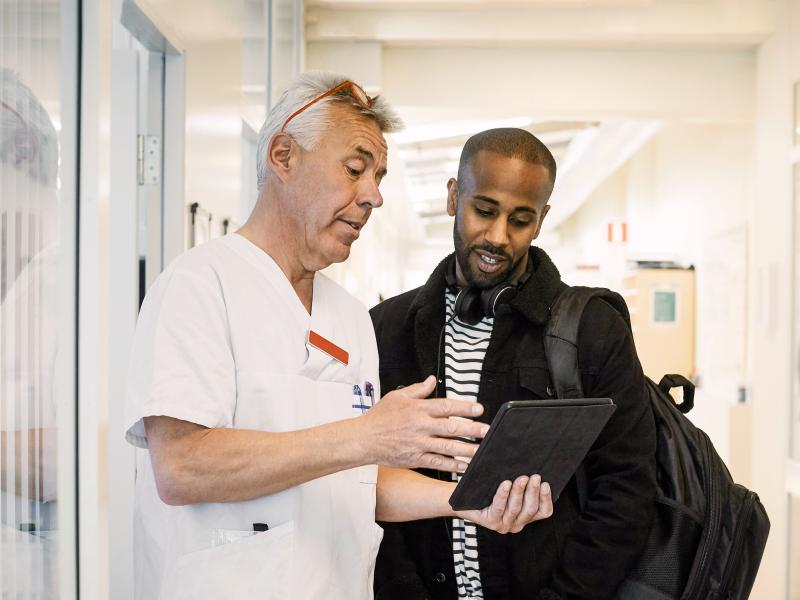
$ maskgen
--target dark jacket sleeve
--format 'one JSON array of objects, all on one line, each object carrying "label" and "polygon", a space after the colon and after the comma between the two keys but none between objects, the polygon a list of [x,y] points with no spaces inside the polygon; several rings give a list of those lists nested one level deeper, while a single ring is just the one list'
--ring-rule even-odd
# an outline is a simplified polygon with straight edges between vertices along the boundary
[{"label": "dark jacket sleeve", "polygon": [[656,447],[655,424],[648,398],[645,380],[628,325],[615,309],[600,299],[594,299],[588,304],[581,323],[579,338],[579,353],[585,397],[611,397],[618,407],[585,459],[588,487],[586,506],[571,536],[566,540],[561,558],[552,576],[551,589],[565,600],[610,599],[644,546],[653,514],[656,489],[655,451]]},{"label": "dark jacket sleeve", "polygon": [[[401,523],[378,523],[384,530],[384,535],[376,562],[374,584],[375,600],[429,600],[429,596],[427,591],[412,559],[405,541]],[[383,316],[386,304],[382,303],[370,310],[379,350],[381,347]],[[384,394],[390,390],[384,390],[382,381],[381,389]]]}]

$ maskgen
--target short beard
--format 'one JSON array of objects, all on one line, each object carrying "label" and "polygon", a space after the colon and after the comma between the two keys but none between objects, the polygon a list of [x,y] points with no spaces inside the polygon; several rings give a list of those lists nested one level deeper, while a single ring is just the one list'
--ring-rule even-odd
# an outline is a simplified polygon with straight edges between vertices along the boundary
[{"label": "short beard", "polygon": [[507,253],[489,244],[477,245],[467,248],[459,232],[457,224],[453,227],[453,235],[455,251],[455,257],[463,275],[469,287],[484,289],[493,287],[507,280],[516,269],[523,257],[521,257],[512,264],[509,260],[507,268],[495,274],[491,275],[485,273],[473,267],[469,259],[469,254],[476,249],[482,249],[494,254],[506,256],[506,260],[510,258]]}]

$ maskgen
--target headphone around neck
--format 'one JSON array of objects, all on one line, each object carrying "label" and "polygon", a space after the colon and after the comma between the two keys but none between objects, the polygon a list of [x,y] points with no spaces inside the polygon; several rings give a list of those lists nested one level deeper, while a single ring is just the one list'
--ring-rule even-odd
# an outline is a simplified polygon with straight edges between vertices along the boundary
[{"label": "headphone around neck", "polygon": [[457,282],[455,271],[456,267],[456,259],[454,258],[445,275],[448,288],[457,290],[454,308],[454,316],[458,317],[461,321],[471,325],[477,324],[485,317],[494,317],[499,306],[511,302],[516,296],[519,290],[528,280],[532,273],[532,262],[529,256],[526,270],[515,285],[505,280],[494,287],[488,288],[460,287]]}]

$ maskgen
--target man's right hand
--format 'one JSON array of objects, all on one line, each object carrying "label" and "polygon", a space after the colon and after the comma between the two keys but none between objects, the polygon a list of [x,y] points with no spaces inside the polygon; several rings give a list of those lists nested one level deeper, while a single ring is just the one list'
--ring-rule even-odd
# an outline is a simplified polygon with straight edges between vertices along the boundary
[{"label": "man's right hand", "polygon": [[466,469],[467,463],[454,457],[473,457],[478,445],[452,438],[482,438],[489,429],[489,425],[465,419],[451,417],[476,417],[483,413],[483,406],[475,402],[441,398],[427,399],[435,388],[435,377],[429,376],[425,381],[388,393],[362,417],[362,439],[372,463],[386,466],[412,468],[429,468],[443,471],[462,472]]}]

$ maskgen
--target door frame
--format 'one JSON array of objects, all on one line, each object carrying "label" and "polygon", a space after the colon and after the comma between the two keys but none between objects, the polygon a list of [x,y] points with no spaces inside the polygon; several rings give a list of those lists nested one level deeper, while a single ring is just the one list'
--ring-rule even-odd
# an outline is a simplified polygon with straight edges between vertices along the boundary
[{"label": "door frame", "polygon": [[[93,535],[107,531],[107,590],[97,590],[97,597],[132,600],[134,592],[134,530],[135,450],[125,439],[125,395],[128,365],[138,313],[139,250],[137,243],[137,200],[140,188],[137,165],[137,136],[143,132],[139,130],[138,116],[139,90],[139,51],[133,48],[132,39],[151,52],[163,54],[163,120],[161,150],[161,180],[162,196],[160,222],[160,269],[184,250],[184,193],[185,55],[179,40],[142,0],[115,0],[114,40],[111,55],[110,160],[111,191],[108,210],[108,303],[107,328],[108,354],[106,463],[99,477],[107,490],[107,511]],[[96,470],[98,456],[87,455],[85,460],[94,462]],[[88,571],[93,567],[90,562],[84,577],[98,577]]]}]

